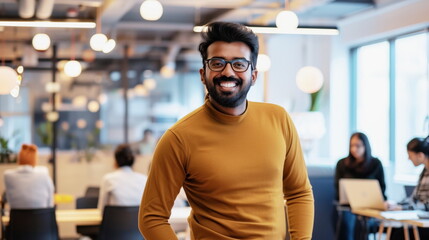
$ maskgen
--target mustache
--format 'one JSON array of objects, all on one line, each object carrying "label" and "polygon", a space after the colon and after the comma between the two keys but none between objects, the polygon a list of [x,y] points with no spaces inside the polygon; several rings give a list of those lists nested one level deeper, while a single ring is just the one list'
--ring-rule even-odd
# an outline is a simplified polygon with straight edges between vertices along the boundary
[{"label": "mustache", "polygon": [[220,82],[225,81],[232,81],[237,83],[237,85],[241,85],[242,84],[242,80],[238,78],[232,77],[220,76],[222,77],[219,77],[213,78],[213,82],[216,84],[220,84]]}]

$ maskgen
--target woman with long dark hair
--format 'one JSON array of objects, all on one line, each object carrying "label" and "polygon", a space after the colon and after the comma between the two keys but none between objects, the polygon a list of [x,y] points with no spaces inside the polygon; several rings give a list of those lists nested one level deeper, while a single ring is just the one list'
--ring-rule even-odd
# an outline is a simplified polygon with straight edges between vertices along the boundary
[{"label": "woman with long dark hair", "polygon": [[[384,198],[386,199],[385,191],[386,187],[384,176],[384,172],[382,164],[380,160],[372,155],[371,148],[368,138],[364,133],[358,132],[352,134],[350,138],[349,153],[347,157],[339,160],[336,166],[335,177],[336,199],[339,200],[339,180],[343,178],[373,179],[377,179],[379,181]],[[356,229],[356,215],[355,215],[349,211],[342,211],[341,214],[340,225],[337,231],[338,240],[352,240],[357,239],[357,235],[363,230],[359,229]]]}]

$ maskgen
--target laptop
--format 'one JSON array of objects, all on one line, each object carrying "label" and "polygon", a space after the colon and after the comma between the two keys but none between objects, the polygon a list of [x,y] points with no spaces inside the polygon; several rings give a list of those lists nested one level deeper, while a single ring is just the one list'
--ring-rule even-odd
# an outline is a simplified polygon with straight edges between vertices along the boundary
[{"label": "laptop", "polygon": [[343,205],[348,203],[352,209],[368,209],[385,210],[384,200],[379,182],[375,179],[352,179],[344,178],[339,180],[339,203]]}]

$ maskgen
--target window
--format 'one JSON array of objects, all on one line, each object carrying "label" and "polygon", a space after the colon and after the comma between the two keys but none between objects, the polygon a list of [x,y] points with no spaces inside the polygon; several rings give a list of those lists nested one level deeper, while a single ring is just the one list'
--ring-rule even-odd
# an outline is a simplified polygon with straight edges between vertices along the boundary
[{"label": "window", "polygon": [[356,88],[356,130],[364,133],[368,136],[372,149],[372,154],[377,157],[385,164],[389,164],[389,86],[389,43],[387,41],[365,46],[358,49],[356,58],[357,62]]},{"label": "window", "polygon": [[406,144],[414,137],[426,137],[429,133],[429,99],[428,60],[428,33],[416,33],[410,35],[360,47],[352,51],[355,62],[355,80],[352,84],[353,105],[352,110],[356,117],[354,123],[352,119],[352,129],[366,133],[370,140],[373,150],[373,155],[379,157],[385,165],[394,162],[395,170],[395,181],[405,184],[415,184],[422,167],[416,168],[407,159]]},{"label": "window", "polygon": [[395,123],[395,140],[394,145],[396,161],[395,160],[396,174],[395,179],[406,182],[416,183],[420,172],[422,168],[415,168],[408,160],[406,149],[406,144],[414,137],[423,137],[428,135],[427,124],[425,127],[425,119],[428,114],[429,104],[428,91],[429,86],[427,76],[427,52],[427,33],[423,33],[401,38],[395,41]]}]

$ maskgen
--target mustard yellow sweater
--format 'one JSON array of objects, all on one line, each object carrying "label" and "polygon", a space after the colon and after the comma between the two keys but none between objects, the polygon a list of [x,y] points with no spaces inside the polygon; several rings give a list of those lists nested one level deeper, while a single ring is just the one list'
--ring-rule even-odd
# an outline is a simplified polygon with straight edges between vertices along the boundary
[{"label": "mustard yellow sweater", "polygon": [[177,239],[168,221],[175,198],[183,185],[193,212],[188,219],[191,228],[192,240],[230,240],[234,239],[259,240],[284,240],[286,233],[284,198],[288,206],[289,230],[293,240],[311,239],[314,214],[313,196],[297,133],[291,120],[283,108],[272,104],[249,102],[245,113],[239,116],[226,115],[218,111],[206,100],[205,104],[180,120],[162,136],[155,151],[150,172],[141,203],[139,217],[139,228],[147,240],[170,240]]}]

